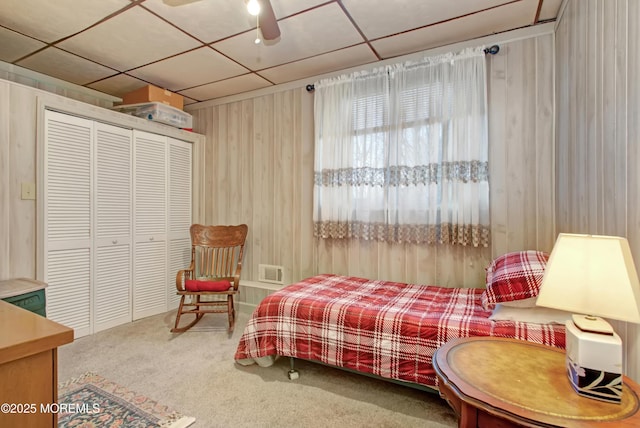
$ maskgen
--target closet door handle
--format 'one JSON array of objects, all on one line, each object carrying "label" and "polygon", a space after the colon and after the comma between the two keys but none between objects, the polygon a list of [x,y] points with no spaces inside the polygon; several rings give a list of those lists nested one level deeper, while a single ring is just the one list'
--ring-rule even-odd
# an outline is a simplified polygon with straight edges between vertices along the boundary
[{"label": "closet door handle", "polygon": [[114,245],[118,243],[118,240],[114,240],[113,239],[112,244],[114,244]]},{"label": "closet door handle", "polygon": [[150,241],[154,241],[154,237],[150,237],[149,239]]}]

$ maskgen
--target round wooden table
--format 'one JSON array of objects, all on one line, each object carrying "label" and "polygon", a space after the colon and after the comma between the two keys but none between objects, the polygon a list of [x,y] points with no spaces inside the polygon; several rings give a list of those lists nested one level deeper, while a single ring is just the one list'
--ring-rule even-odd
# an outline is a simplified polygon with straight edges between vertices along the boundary
[{"label": "round wooden table", "polygon": [[459,427],[502,427],[525,426],[530,427],[547,426],[580,427],[606,426],[615,427],[640,427],[640,387],[625,376],[623,380],[623,396],[620,405],[579,396],[571,387],[565,368],[565,352],[559,349],[520,340],[489,337],[475,337],[452,340],[437,350],[433,358],[433,365],[438,377],[440,394],[459,415]]}]

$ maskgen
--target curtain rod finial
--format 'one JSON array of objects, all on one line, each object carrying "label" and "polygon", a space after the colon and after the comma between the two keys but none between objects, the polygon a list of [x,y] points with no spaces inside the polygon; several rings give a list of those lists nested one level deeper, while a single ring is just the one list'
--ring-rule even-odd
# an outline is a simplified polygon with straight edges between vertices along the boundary
[{"label": "curtain rod finial", "polygon": [[498,53],[500,49],[501,48],[497,45],[493,45],[493,46],[484,49],[485,54],[491,54],[493,55]]}]

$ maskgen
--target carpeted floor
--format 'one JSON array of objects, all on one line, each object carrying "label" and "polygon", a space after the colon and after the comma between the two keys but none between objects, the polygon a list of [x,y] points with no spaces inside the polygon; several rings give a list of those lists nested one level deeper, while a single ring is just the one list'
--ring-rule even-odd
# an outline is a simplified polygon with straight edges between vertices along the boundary
[{"label": "carpeted floor", "polygon": [[192,427],[320,427],[330,426],[351,427],[456,427],[457,423],[455,416],[446,403],[437,395],[308,362],[296,362],[301,377],[293,382],[288,379],[289,359],[279,359],[273,367],[261,368],[256,365],[244,367],[235,364],[232,357],[249,315],[240,313],[234,333],[230,338],[226,331],[226,316],[206,315],[199,325],[182,334],[170,334],[175,313],[171,312],[140,320],[78,339],[58,349],[58,381],[63,382],[87,372],[94,372],[129,389],[150,397],[178,412],[196,418]]}]

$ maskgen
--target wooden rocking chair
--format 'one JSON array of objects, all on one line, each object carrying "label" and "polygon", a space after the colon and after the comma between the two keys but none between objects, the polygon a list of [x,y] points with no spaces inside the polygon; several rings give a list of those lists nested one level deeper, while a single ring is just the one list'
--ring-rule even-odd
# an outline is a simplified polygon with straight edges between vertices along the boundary
[{"label": "wooden rocking chair", "polygon": [[[183,332],[194,326],[206,313],[228,313],[229,327],[229,333],[233,332],[235,319],[234,296],[238,291],[244,247],[248,229],[246,224],[234,226],[207,226],[195,224],[190,227],[192,248],[190,265],[188,269],[181,270],[177,273],[176,280],[177,294],[181,296],[179,307],[176,316],[175,325],[171,332]],[[186,314],[194,314],[195,318],[192,322],[179,328],[180,317]],[[207,298],[203,301],[203,296],[214,296],[214,300]]]}]

